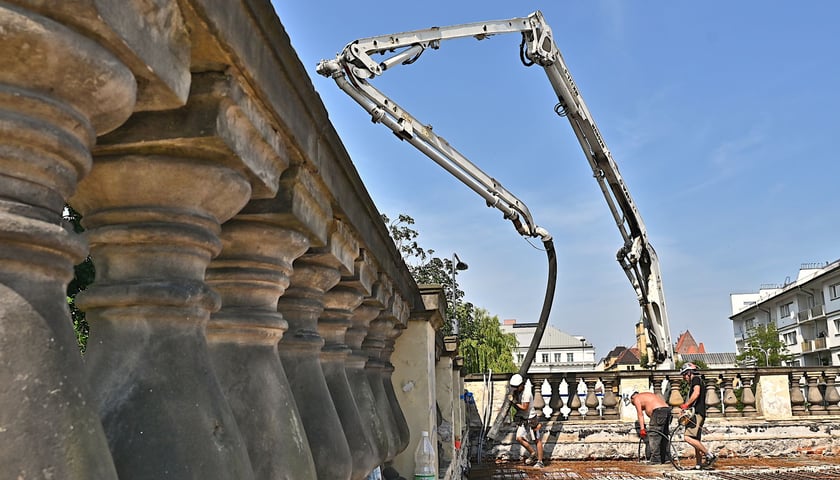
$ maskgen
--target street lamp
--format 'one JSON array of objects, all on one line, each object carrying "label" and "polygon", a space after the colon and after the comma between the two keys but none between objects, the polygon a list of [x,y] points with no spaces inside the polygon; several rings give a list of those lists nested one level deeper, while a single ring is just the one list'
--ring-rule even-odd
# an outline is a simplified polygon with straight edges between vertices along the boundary
[{"label": "street lamp", "polygon": [[756,349],[757,348],[762,351],[765,355],[765,364],[768,368],[769,366],[769,356],[770,348],[766,349],[760,346],[756,345]]},{"label": "street lamp", "polygon": [[582,354],[581,357],[581,369],[584,370],[585,368],[585,345],[586,339],[583,337],[580,338]]},{"label": "street lamp", "polygon": [[458,318],[456,301],[457,303],[457,290],[456,275],[457,271],[463,271],[468,269],[468,265],[460,260],[457,254],[453,252],[453,256],[451,264],[452,268],[452,305],[454,321],[453,324],[453,333],[457,336],[460,332],[460,321]]}]

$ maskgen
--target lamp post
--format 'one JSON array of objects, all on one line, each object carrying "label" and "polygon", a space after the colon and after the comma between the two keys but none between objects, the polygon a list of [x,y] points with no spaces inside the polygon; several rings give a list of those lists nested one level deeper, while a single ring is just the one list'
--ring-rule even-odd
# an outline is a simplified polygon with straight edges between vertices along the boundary
[{"label": "lamp post", "polygon": [[766,349],[758,345],[755,347],[762,351],[765,355],[765,366],[769,367],[769,358],[770,348]]},{"label": "lamp post", "polygon": [[585,345],[586,339],[583,337],[580,338],[581,346],[581,369],[585,371]]},{"label": "lamp post", "polygon": [[458,336],[460,332],[460,320],[458,319],[457,308],[457,290],[456,275],[457,271],[463,271],[468,269],[468,265],[460,260],[457,254],[453,252],[453,256],[451,264],[452,270],[452,311],[454,319],[453,326],[453,333]]}]

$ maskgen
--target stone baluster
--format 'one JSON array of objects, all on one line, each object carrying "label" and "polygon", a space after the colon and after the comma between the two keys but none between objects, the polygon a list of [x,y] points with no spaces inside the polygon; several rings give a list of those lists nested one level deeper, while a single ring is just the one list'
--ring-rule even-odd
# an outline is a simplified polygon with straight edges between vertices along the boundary
[{"label": "stone baluster", "polygon": [[248,478],[253,475],[244,441],[210,362],[205,333],[210,314],[220,309],[220,296],[205,283],[205,272],[210,262],[221,250],[220,225],[242,209],[253,193],[272,192],[286,163],[269,154],[261,164],[247,163],[253,158],[244,148],[270,148],[255,134],[242,105],[236,103],[236,85],[224,75],[206,74],[194,76],[189,102],[182,109],[135,114],[122,128],[100,138],[91,175],[83,181],[70,203],[83,214],[97,275],[96,282],[78,296],[77,303],[86,313],[92,329],[85,361],[120,478],[161,478],[173,472],[189,472],[190,478]]},{"label": "stone baluster", "polygon": [[743,405],[742,415],[746,417],[757,416],[756,399],[753,390],[754,377],[753,374],[741,373],[739,376],[741,380],[742,393],[741,398],[741,402]]},{"label": "stone baluster", "polygon": [[558,383],[557,387],[552,389],[552,394],[548,405],[552,408],[553,412],[552,418],[559,418],[562,414],[562,410],[565,406],[561,393],[561,385],[564,380],[562,378],[560,383]]},{"label": "stone baluster", "polygon": [[619,419],[619,412],[617,407],[619,399],[613,390],[617,388],[615,385],[615,377],[611,376],[605,376],[601,377],[601,381],[604,386],[604,393],[602,401],[603,408],[603,419]]},{"label": "stone baluster", "polygon": [[724,373],[722,378],[723,388],[723,397],[722,402],[724,407],[723,410],[724,417],[742,417],[743,413],[737,409],[738,401],[733,388],[733,378],[730,374]]},{"label": "stone baluster", "polygon": [[222,296],[222,309],[211,316],[207,331],[208,345],[215,369],[244,438],[256,478],[289,479],[316,478],[315,466],[297,405],[277,351],[277,344],[289,326],[277,309],[278,300],[289,285],[294,260],[304,254],[310,245],[309,232],[320,229],[326,236],[326,222],[330,215],[329,205],[319,204],[320,198],[296,186],[308,183],[307,172],[296,167],[286,171],[281,180],[278,194],[273,199],[253,200],[235,218],[222,225],[222,253],[211,264],[207,273],[207,282]]},{"label": "stone baluster", "polygon": [[826,408],[827,414],[832,415],[837,415],[840,411],[840,405],[837,404],[840,402],[840,395],[837,390],[836,383],[837,370],[826,370],[823,374],[826,381],[826,387],[825,400],[827,405]]},{"label": "stone baluster", "polygon": [[362,347],[368,357],[365,367],[365,372],[376,402],[376,411],[382,418],[388,444],[388,449],[385,457],[386,461],[392,460],[399,452],[400,442],[399,429],[384,387],[385,363],[381,360],[387,337],[398,321],[398,316],[405,307],[397,292],[393,293],[390,307],[382,310],[377,318],[370,323],[367,335],[362,343]]},{"label": "stone baluster", "polygon": [[383,416],[379,415],[374,394],[365,371],[368,355],[362,348],[362,343],[367,334],[371,321],[379,316],[380,312],[389,301],[393,292],[390,282],[384,274],[379,274],[377,282],[373,286],[372,294],[368,297],[355,309],[351,318],[352,325],[345,334],[347,346],[352,350],[344,364],[349,384],[363,422],[369,426],[377,457],[382,464],[385,460],[388,452],[388,436]]},{"label": "stone baluster", "polygon": [[567,404],[570,409],[569,418],[576,414],[583,416],[583,415],[579,410],[582,405],[578,392],[579,379],[575,378],[575,382],[570,382],[568,386],[568,395]]},{"label": "stone baluster", "polygon": [[720,396],[718,392],[719,386],[719,379],[708,376],[704,376],[705,387],[706,391],[705,393],[706,409],[707,418],[718,417],[722,416],[722,404]]},{"label": "stone baluster", "polygon": [[321,362],[324,339],[319,333],[319,319],[324,309],[324,294],[339,282],[341,275],[339,259],[344,257],[341,251],[343,247],[341,235],[333,233],[326,248],[314,249],[294,262],[290,286],[278,302],[278,309],[289,324],[289,329],[280,342],[278,350],[300,412],[315,464],[318,478],[349,479],[352,473],[352,457],[335,404],[332,399]]},{"label": "stone baluster", "polygon": [[674,373],[669,377],[670,381],[670,393],[667,402],[672,408],[672,415],[679,415],[681,411],[680,407],[685,401],[680,391],[680,386],[684,381],[678,373]]},{"label": "stone baluster", "polygon": [[651,376],[651,381],[653,392],[657,395],[664,401],[667,401],[663,393],[664,382],[666,377],[665,373],[654,372]]},{"label": "stone baluster", "polygon": [[[228,398],[242,424],[251,457],[260,478],[314,478],[316,474],[304,427],[287,377],[280,362],[277,350],[277,337],[286,330],[287,323],[277,311],[277,297],[288,287],[291,262],[305,250],[310,237],[322,243],[326,237],[332,214],[327,200],[306,169],[293,167],[284,172],[276,197],[252,200],[235,219],[225,224],[223,236],[225,247],[221,257],[212,263],[207,276],[210,283],[222,292],[225,302],[222,311],[212,317],[208,331],[211,350]],[[250,148],[261,148],[251,141]],[[281,147],[271,149],[283,152]]]},{"label": "stone baluster", "polygon": [[347,346],[345,337],[347,329],[352,325],[351,319],[354,311],[370,293],[375,279],[375,273],[370,264],[365,261],[363,255],[354,263],[354,271],[342,277],[342,280],[325,295],[325,309],[319,321],[319,330],[325,339],[325,345],[322,351],[322,365],[329,389],[344,429],[353,459],[353,479],[364,479],[380,463],[379,452],[373,439],[373,434],[369,424],[363,421],[349,383],[346,371],[347,359],[352,350]]},{"label": "stone baluster", "polygon": [[800,384],[801,373],[794,370],[792,370],[790,374],[790,386],[791,408],[793,416],[807,415],[808,413],[805,406],[805,399]]},{"label": "stone baluster", "polygon": [[130,115],[135,104],[136,84],[131,71],[103,46],[85,37],[74,25],[69,28],[32,11],[5,3],[0,4],[0,94],[0,329],[5,333],[0,336],[0,423],[4,440],[0,449],[0,478],[48,477],[65,479],[116,478],[116,473],[92,398],[83,376],[83,368],[66,301],[66,288],[73,275],[73,265],[86,258],[87,243],[61,222],[64,203],[91,168],[91,150],[96,134],[114,129]]},{"label": "stone baluster", "polygon": [[598,377],[590,377],[583,379],[587,387],[587,391],[585,399],[585,404],[587,408],[587,413],[592,415],[593,419],[597,419],[599,415],[599,411],[597,409],[599,405],[599,401],[596,392],[596,384],[598,381]]},{"label": "stone baluster", "polygon": [[812,415],[824,415],[826,410],[822,393],[819,388],[818,382],[821,378],[818,372],[811,372],[810,375],[806,374],[807,382],[807,399],[809,406],[809,413]]},{"label": "stone baluster", "polygon": [[[399,436],[399,441],[397,447],[397,453],[401,452],[405,450],[410,442],[410,434],[411,434],[407,420],[396,396],[392,380],[392,375],[395,369],[390,360],[393,353],[396,340],[406,328],[407,318],[398,321],[386,336],[385,346],[382,351],[382,360],[384,364],[383,375],[383,385],[396,423]],[[455,366],[459,371],[463,364],[463,357],[456,357],[455,362]],[[456,431],[456,435],[460,435],[460,431]]]}]

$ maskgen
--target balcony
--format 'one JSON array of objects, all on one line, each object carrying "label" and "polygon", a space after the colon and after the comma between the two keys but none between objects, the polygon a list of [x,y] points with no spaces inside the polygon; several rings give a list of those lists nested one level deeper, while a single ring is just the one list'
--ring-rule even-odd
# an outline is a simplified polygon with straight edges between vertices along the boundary
[{"label": "balcony", "polygon": [[814,350],[814,345],[813,341],[809,340],[805,340],[800,343],[801,350],[803,353],[810,352]]},{"label": "balcony", "polygon": [[809,309],[798,312],[797,317],[799,324],[817,320],[825,317],[825,309],[824,305],[818,305]]},{"label": "balcony", "polygon": [[826,338],[824,337],[819,337],[813,340],[814,344],[814,349],[817,350],[822,350],[827,348],[826,345]]}]

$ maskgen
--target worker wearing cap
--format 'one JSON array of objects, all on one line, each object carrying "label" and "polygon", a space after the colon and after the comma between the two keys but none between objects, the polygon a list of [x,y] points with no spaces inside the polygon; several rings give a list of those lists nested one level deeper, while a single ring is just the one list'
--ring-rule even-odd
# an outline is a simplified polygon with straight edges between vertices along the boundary
[{"label": "worker wearing cap", "polygon": [[[511,392],[509,399],[516,412],[514,418],[518,425],[515,439],[525,448],[529,455],[525,461],[526,465],[533,465],[538,468],[543,468],[543,445],[540,431],[542,426],[538,419],[536,411],[533,406],[533,394],[530,390],[525,388],[525,381],[521,374],[514,374],[510,380]],[[535,447],[531,447],[531,441],[535,443]]]},{"label": "worker wearing cap", "polygon": [[689,397],[680,407],[683,413],[693,409],[693,417],[686,427],[684,438],[695,450],[696,464],[694,469],[711,469],[717,460],[717,456],[709,451],[701,442],[702,432],[706,414],[705,391],[702,379],[698,372],[698,366],[688,361],[681,368],[680,373],[689,385]]}]

